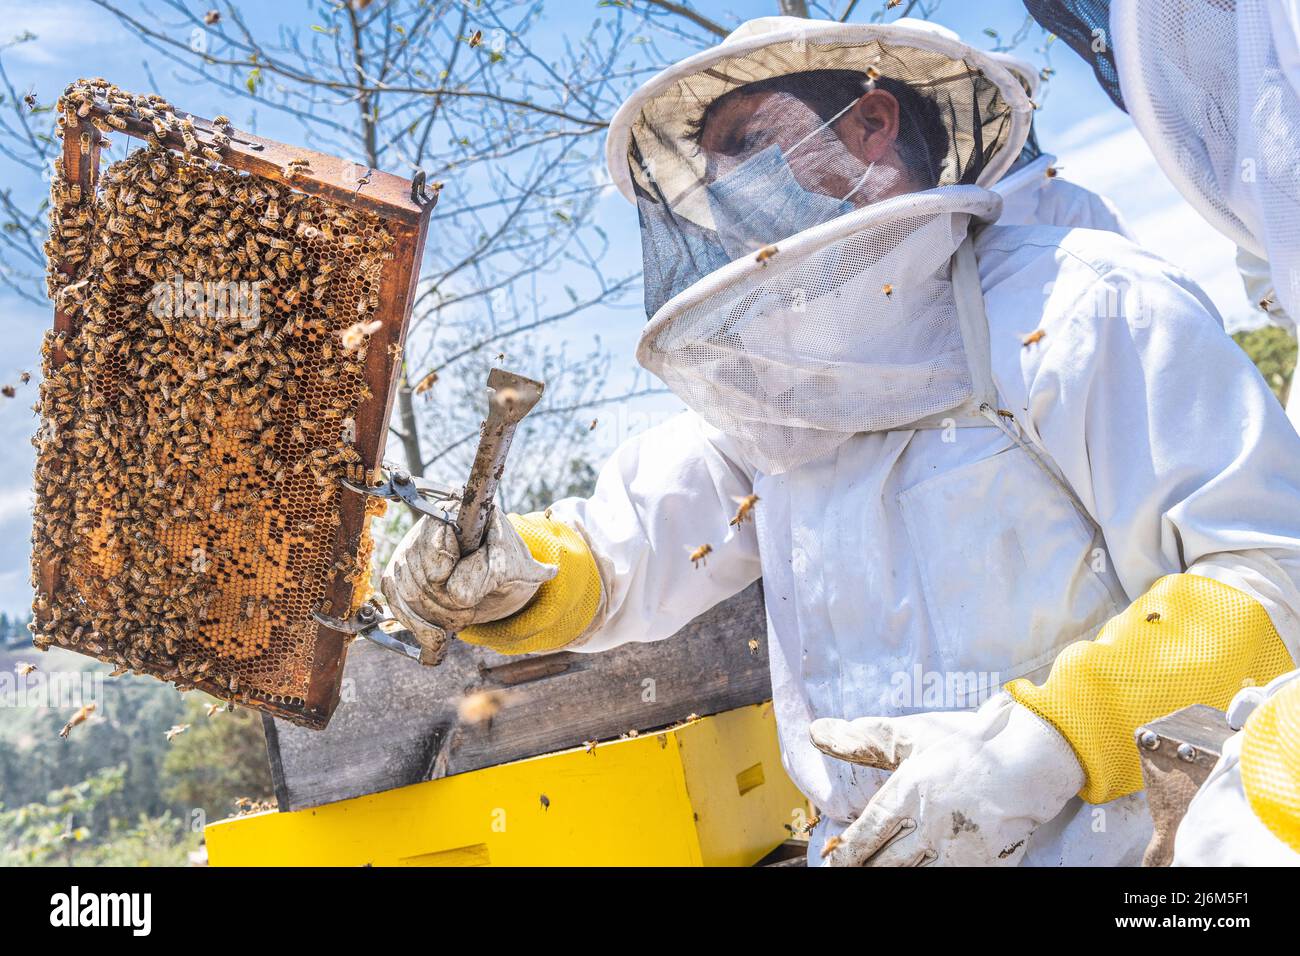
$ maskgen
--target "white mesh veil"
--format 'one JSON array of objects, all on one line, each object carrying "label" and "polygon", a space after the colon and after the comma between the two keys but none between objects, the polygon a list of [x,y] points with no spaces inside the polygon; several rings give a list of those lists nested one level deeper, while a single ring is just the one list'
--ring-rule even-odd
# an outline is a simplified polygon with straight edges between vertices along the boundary
[{"label": "white mesh veil", "polygon": [[1115,54],[1125,105],[1161,166],[1182,193],[1217,228],[1249,252],[1268,260],[1276,294],[1287,314],[1300,316],[1300,53],[1296,53],[1297,7],[1295,0],[1114,0],[1110,8]]},{"label": "white mesh veil", "polygon": [[[979,187],[957,185],[890,199],[804,232],[781,245],[769,258],[746,257],[722,268],[667,303],[647,326],[637,351],[638,361],[658,376],[696,412],[739,442],[759,470],[779,474],[831,451],[855,433],[925,425],[970,424],[981,401],[989,401],[987,343],[977,274],[968,275],[964,288],[956,288],[950,260],[966,237],[971,217],[994,221],[1002,208],[997,195]],[[963,406],[969,414],[959,423],[953,412]]]},{"label": "white mesh veil", "polygon": [[[846,24],[773,17],[747,23],[723,43],[660,73],[634,94],[612,120],[606,152],[611,175],[622,193],[637,204],[641,222],[647,314],[652,315],[669,299],[728,262],[881,199],[944,185],[995,183],[1015,159],[1028,132],[1031,104],[1020,84],[998,62],[939,31],[918,26]],[[880,154],[865,138],[888,126],[891,146]]]}]

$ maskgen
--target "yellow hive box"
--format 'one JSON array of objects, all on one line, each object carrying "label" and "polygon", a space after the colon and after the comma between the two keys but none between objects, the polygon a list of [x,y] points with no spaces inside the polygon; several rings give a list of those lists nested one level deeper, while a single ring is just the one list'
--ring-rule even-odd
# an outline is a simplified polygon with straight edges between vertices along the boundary
[{"label": "yellow hive box", "polygon": [[305,865],[310,866],[484,866],[751,865],[764,857],[807,820],[807,803],[782,769],[770,702],[692,721],[668,730],[602,744],[592,752],[577,748],[291,813],[261,813],[214,823],[205,829],[210,863],[217,866]]}]

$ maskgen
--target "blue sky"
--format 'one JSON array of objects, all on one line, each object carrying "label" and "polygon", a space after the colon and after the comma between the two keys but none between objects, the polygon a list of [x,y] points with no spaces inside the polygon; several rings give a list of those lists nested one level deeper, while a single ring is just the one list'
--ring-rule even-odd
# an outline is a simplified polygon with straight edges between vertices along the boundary
[{"label": "blue sky", "polygon": [[[1186,205],[1160,172],[1130,120],[1107,100],[1084,63],[1061,43],[1050,54],[1055,73],[1036,119],[1041,146],[1057,155],[1065,176],[1110,197],[1120,208],[1141,242],[1201,281],[1231,327],[1254,321],[1233,267],[1233,247]],[[240,125],[288,142],[302,139],[295,123],[272,114],[249,116],[201,88],[180,84],[165,67],[155,66],[156,85],[149,82],[142,60],[145,51],[112,17],[84,0],[0,0],[0,41],[28,30],[40,39],[5,52],[5,65],[19,91],[32,87],[45,103],[76,77],[103,75],[126,89],[160,92],[203,116],[228,111]],[[30,603],[28,552],[32,450],[29,442],[36,420],[30,409],[36,398],[35,380],[13,400],[0,400],[0,441],[4,465],[0,472],[0,610],[23,611]],[[620,390],[631,381],[635,368],[632,356],[644,316],[638,308],[589,313],[548,333],[586,346],[597,332],[617,356],[610,390]],[[51,311],[0,293],[5,325],[0,364],[0,381],[14,383],[20,370],[37,370],[41,335],[50,322]],[[944,0],[934,17],[978,47],[991,48],[996,41],[981,31],[990,27],[1005,37],[1013,35],[1025,20],[1024,6],[1017,0]],[[673,398],[652,398],[619,409],[603,408],[594,448],[608,450],[629,433],[680,407]],[[629,260],[611,265],[612,273],[636,267],[639,261],[634,211],[610,188],[600,202],[598,219]],[[547,0],[545,25],[555,43],[584,30],[602,11],[594,0]],[[252,1],[238,5],[254,30],[287,24],[304,28],[312,22],[309,3]],[[729,27],[746,18],[776,14],[777,0],[697,1],[692,6]],[[18,195],[36,195],[47,184],[0,161],[0,182]],[[1044,34],[1035,25],[1015,53],[1041,65]],[[860,3],[857,20],[883,4]],[[659,48],[671,58],[677,52],[661,39]]]}]

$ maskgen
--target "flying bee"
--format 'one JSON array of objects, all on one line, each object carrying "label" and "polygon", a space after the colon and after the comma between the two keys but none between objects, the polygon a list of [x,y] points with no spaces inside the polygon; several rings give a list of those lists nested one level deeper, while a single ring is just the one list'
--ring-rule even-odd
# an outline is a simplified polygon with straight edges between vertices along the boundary
[{"label": "flying bee", "polygon": [[165,732],[166,739],[169,743],[177,737],[190,729],[191,724],[175,724]]},{"label": "flying bee", "polygon": [[689,549],[689,558],[695,568],[707,565],[706,558],[713,550],[710,544],[706,543],[693,549]]},{"label": "flying bee", "polygon": [[778,247],[774,245],[770,245],[762,248],[755,254],[754,261],[761,266],[765,266],[779,251]]},{"label": "flying bee", "polygon": [[36,671],[37,669],[36,665],[25,662],[19,662],[15,667],[16,672],[21,676],[25,677]]},{"label": "flying bee", "polygon": [[738,507],[735,514],[729,522],[729,526],[736,526],[742,523],[749,518],[753,508],[760,500],[757,494],[751,494],[741,497],[733,496],[733,500],[737,503]]},{"label": "flying bee", "polygon": [[747,646],[752,656],[758,656],[760,647],[760,645],[757,639],[751,639],[747,642]]},{"label": "flying bee", "polygon": [[417,395],[424,394],[430,391],[438,380],[438,375],[436,371],[431,371],[420,380],[413,389],[413,393]]},{"label": "flying bee", "polygon": [[351,353],[357,350],[365,343],[367,337],[377,331],[383,325],[379,319],[368,322],[364,321],[355,323],[343,330],[339,334],[343,348]]},{"label": "flying bee", "polygon": [[490,722],[499,712],[505,700],[505,694],[500,691],[478,691],[462,698],[458,705],[458,715],[463,722],[472,725]]},{"label": "flying bee", "polygon": [[64,726],[59,733],[60,738],[67,739],[73,728],[85,722],[95,711],[97,707],[97,703],[89,703],[81,707],[70,719]]},{"label": "flying bee", "polygon": [[882,292],[887,298],[892,297],[894,290],[894,286],[890,283],[885,283],[882,287]]},{"label": "flying bee", "polygon": [[831,836],[824,844],[820,854],[821,859],[825,859],[833,853],[843,842],[839,836]]},{"label": "flying bee", "polygon": [[1044,172],[1045,178],[1050,180],[1056,178],[1063,167],[1054,164],[1048,166]]},{"label": "flying bee", "polygon": [[1026,348],[1042,340],[1046,335],[1046,330],[1038,329],[1023,336],[1021,340],[1022,346]]}]

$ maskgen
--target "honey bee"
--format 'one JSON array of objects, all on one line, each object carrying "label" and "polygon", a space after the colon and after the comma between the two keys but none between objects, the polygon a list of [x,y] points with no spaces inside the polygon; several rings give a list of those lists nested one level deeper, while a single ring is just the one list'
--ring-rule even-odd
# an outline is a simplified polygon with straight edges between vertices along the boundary
[{"label": "honey bee", "polygon": [[59,736],[64,739],[67,739],[72,729],[77,726],[83,723],[94,713],[98,705],[92,702],[81,707],[69,720],[59,732]]},{"label": "honey bee", "polygon": [[414,394],[419,395],[424,394],[430,391],[438,380],[438,375],[436,371],[431,371],[422,378],[416,385],[413,390]]},{"label": "honey bee", "polygon": [[706,543],[689,550],[689,558],[696,569],[707,564],[706,559],[713,550],[710,544]]},{"label": "honey bee", "polygon": [[1047,167],[1044,173],[1046,179],[1050,180],[1056,178],[1063,167],[1053,164]]},{"label": "honey bee", "polygon": [[461,699],[458,705],[458,713],[462,722],[473,725],[490,722],[499,712],[505,700],[505,693],[493,690],[475,692],[467,695]]},{"label": "honey bee", "polygon": [[765,266],[779,251],[778,247],[774,245],[770,245],[762,248],[755,254],[754,261],[761,266]]},{"label": "honey bee", "polygon": [[882,287],[882,292],[887,298],[892,296],[894,289],[893,285],[889,283],[885,283]]},{"label": "honey bee", "polygon": [[1145,622],[1154,623],[1160,621],[1161,617],[1160,613],[1153,611],[1146,615]]},{"label": "honey bee", "polygon": [[475,30],[473,34],[468,37],[467,41],[470,47],[478,47],[482,42],[482,30]]},{"label": "honey bee", "polygon": [[596,738],[591,740],[584,741],[585,752],[593,755],[599,743],[599,742]]},{"label": "honey bee", "polygon": [[221,15],[219,11],[215,9],[211,9],[204,14],[204,23],[207,25],[215,25],[220,21]]},{"label": "honey bee", "polygon": [[748,648],[752,656],[758,657],[760,646],[759,641],[756,639],[750,639],[747,643]]},{"label": "honey bee", "polygon": [[36,671],[37,669],[36,665],[25,662],[19,662],[15,667],[16,672],[21,676],[25,677]]},{"label": "honey bee", "polygon": [[733,496],[733,500],[737,502],[738,507],[736,512],[729,522],[729,526],[736,526],[744,522],[750,515],[754,507],[760,500],[758,496],[752,493],[742,497]]},{"label": "honey bee", "polygon": [[838,847],[842,845],[842,839],[838,836],[831,836],[825,842],[820,853],[820,858],[824,860],[832,854]]},{"label": "honey bee", "polygon": [[1038,329],[1023,336],[1021,340],[1022,346],[1026,348],[1042,340],[1046,335],[1046,330]]},{"label": "honey bee", "polygon": [[367,338],[379,329],[383,325],[380,320],[367,321],[354,323],[339,333],[343,348],[349,352],[355,352],[364,344]]},{"label": "honey bee", "polygon": [[598,419],[592,419],[588,429],[590,431],[594,431],[596,428],[598,423]]}]

